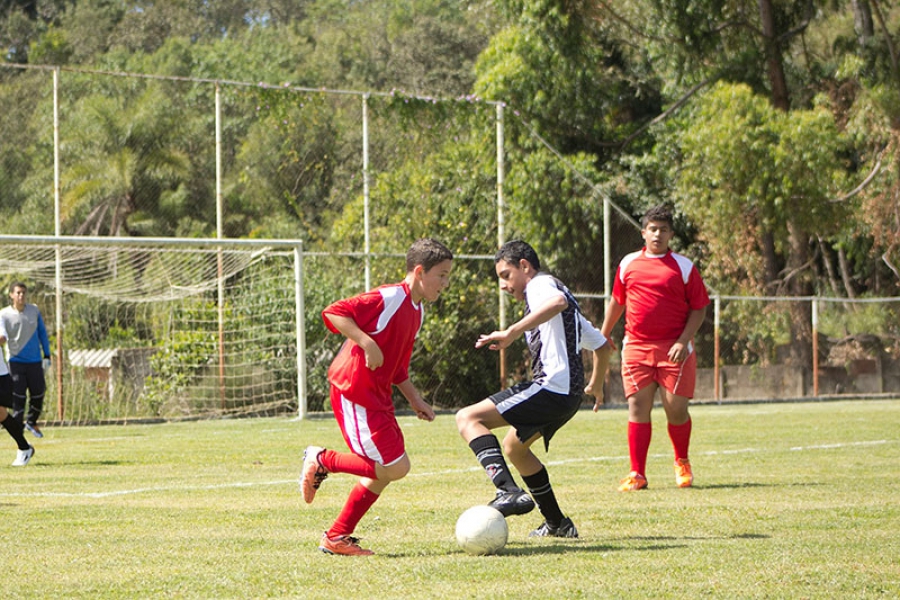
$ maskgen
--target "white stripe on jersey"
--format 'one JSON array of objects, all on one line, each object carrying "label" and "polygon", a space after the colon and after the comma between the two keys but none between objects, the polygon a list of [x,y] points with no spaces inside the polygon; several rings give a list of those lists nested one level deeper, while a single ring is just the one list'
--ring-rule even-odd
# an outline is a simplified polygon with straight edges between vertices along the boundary
[{"label": "white stripe on jersey", "polygon": [[498,412],[502,414],[520,404],[526,401],[539,392],[544,388],[540,385],[536,383],[532,383],[529,387],[503,400],[496,405]]},{"label": "white stripe on jersey", "polygon": [[[410,303],[415,306],[411,298],[407,296],[402,286],[385,286],[379,289],[381,295],[384,303],[384,307],[377,322],[375,331],[369,333],[374,334],[379,333],[385,329],[390,321],[408,298]],[[421,316],[420,325],[424,320],[424,310],[421,310],[421,306],[417,306]]]},{"label": "white stripe on jersey", "polygon": [[[641,250],[627,254],[621,261],[619,268],[619,277],[620,281],[624,282],[624,278],[627,268],[632,261],[643,256],[647,258],[665,258],[666,254],[657,255]],[[692,261],[687,257],[672,251],[671,254],[679,268],[684,284],[687,285],[694,265]]]},{"label": "white stripe on jersey", "polygon": [[383,458],[372,440],[371,430],[368,425],[366,408],[352,402],[341,395],[342,410],[344,422],[344,429],[354,452],[371,459],[378,463],[383,463]]}]

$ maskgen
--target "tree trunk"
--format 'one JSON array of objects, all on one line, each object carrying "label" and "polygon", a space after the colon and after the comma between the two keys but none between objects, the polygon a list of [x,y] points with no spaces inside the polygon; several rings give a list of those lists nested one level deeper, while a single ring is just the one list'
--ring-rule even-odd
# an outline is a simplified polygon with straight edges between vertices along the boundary
[{"label": "tree trunk", "polygon": [[854,28],[856,32],[860,49],[865,49],[874,35],[874,25],[871,8],[869,4],[868,0],[852,0],[852,8],[854,15]]},{"label": "tree trunk", "polygon": [[770,287],[778,280],[779,267],[775,247],[774,236],[771,231],[765,231],[761,234],[760,247],[764,263],[764,274],[766,285]]},{"label": "tree trunk", "polygon": [[838,248],[838,258],[842,280],[848,297],[851,298],[856,298],[856,293],[853,284],[852,277],[850,273],[850,266],[845,252],[843,248]]},{"label": "tree trunk", "polygon": [[838,298],[841,294],[838,284],[837,278],[832,261],[832,254],[827,244],[819,236],[818,241],[822,256],[822,262],[825,268],[829,284],[833,294]]},{"label": "tree trunk", "polygon": [[888,48],[891,61],[892,72],[895,79],[900,83],[900,66],[898,66],[899,59],[893,43],[890,30],[886,24],[885,20],[877,0],[871,0],[873,11],[881,29],[883,31]]},{"label": "tree trunk", "polygon": [[784,71],[781,48],[776,35],[772,0],[758,0],[767,64],[767,69],[771,90],[771,100],[774,107],[787,112],[790,107],[790,99]]}]

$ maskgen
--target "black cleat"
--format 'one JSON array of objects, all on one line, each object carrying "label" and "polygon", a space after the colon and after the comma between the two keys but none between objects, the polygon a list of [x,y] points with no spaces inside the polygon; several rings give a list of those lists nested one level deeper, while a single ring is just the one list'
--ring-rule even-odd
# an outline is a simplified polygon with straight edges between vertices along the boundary
[{"label": "black cleat", "polygon": [[552,527],[545,521],[536,529],[529,533],[529,537],[549,537],[572,538],[577,538],[578,534],[577,530],[570,518],[564,517],[558,527]]},{"label": "black cleat", "polygon": [[497,491],[496,497],[487,504],[497,510],[505,517],[513,515],[521,515],[531,512],[535,507],[535,502],[526,492],[521,490],[513,492],[503,491]]}]

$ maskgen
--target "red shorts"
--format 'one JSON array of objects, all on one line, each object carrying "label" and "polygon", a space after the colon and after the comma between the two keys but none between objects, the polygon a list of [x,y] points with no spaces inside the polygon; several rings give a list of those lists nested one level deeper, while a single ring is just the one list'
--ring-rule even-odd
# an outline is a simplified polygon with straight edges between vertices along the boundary
[{"label": "red shorts", "polygon": [[628,342],[623,346],[621,362],[622,379],[626,398],[633,396],[640,390],[654,382],[672,394],[692,399],[694,393],[697,367],[696,353],[692,342],[688,347],[689,353],[687,360],[680,363],[671,362],[668,358],[668,352],[675,341],[663,342]]},{"label": "red shorts", "polygon": [[353,453],[372,460],[384,466],[390,466],[402,458],[405,453],[405,446],[403,434],[393,412],[368,409],[347,399],[335,387],[331,385],[331,401],[333,412],[348,446]]}]

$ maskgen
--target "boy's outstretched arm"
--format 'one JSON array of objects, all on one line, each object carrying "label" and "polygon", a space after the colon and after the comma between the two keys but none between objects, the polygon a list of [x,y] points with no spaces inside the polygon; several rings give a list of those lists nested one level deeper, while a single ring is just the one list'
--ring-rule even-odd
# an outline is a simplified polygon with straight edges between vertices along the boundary
[{"label": "boy's outstretched arm", "polygon": [[409,378],[396,386],[409,403],[412,409],[420,420],[433,421],[435,417],[434,409],[421,397],[421,395]]},{"label": "boy's outstretched arm", "polygon": [[538,308],[504,330],[480,335],[475,344],[476,349],[488,345],[491,350],[499,350],[507,347],[526,331],[532,330],[565,310],[568,306],[568,302],[563,294],[559,294],[546,302]]}]

